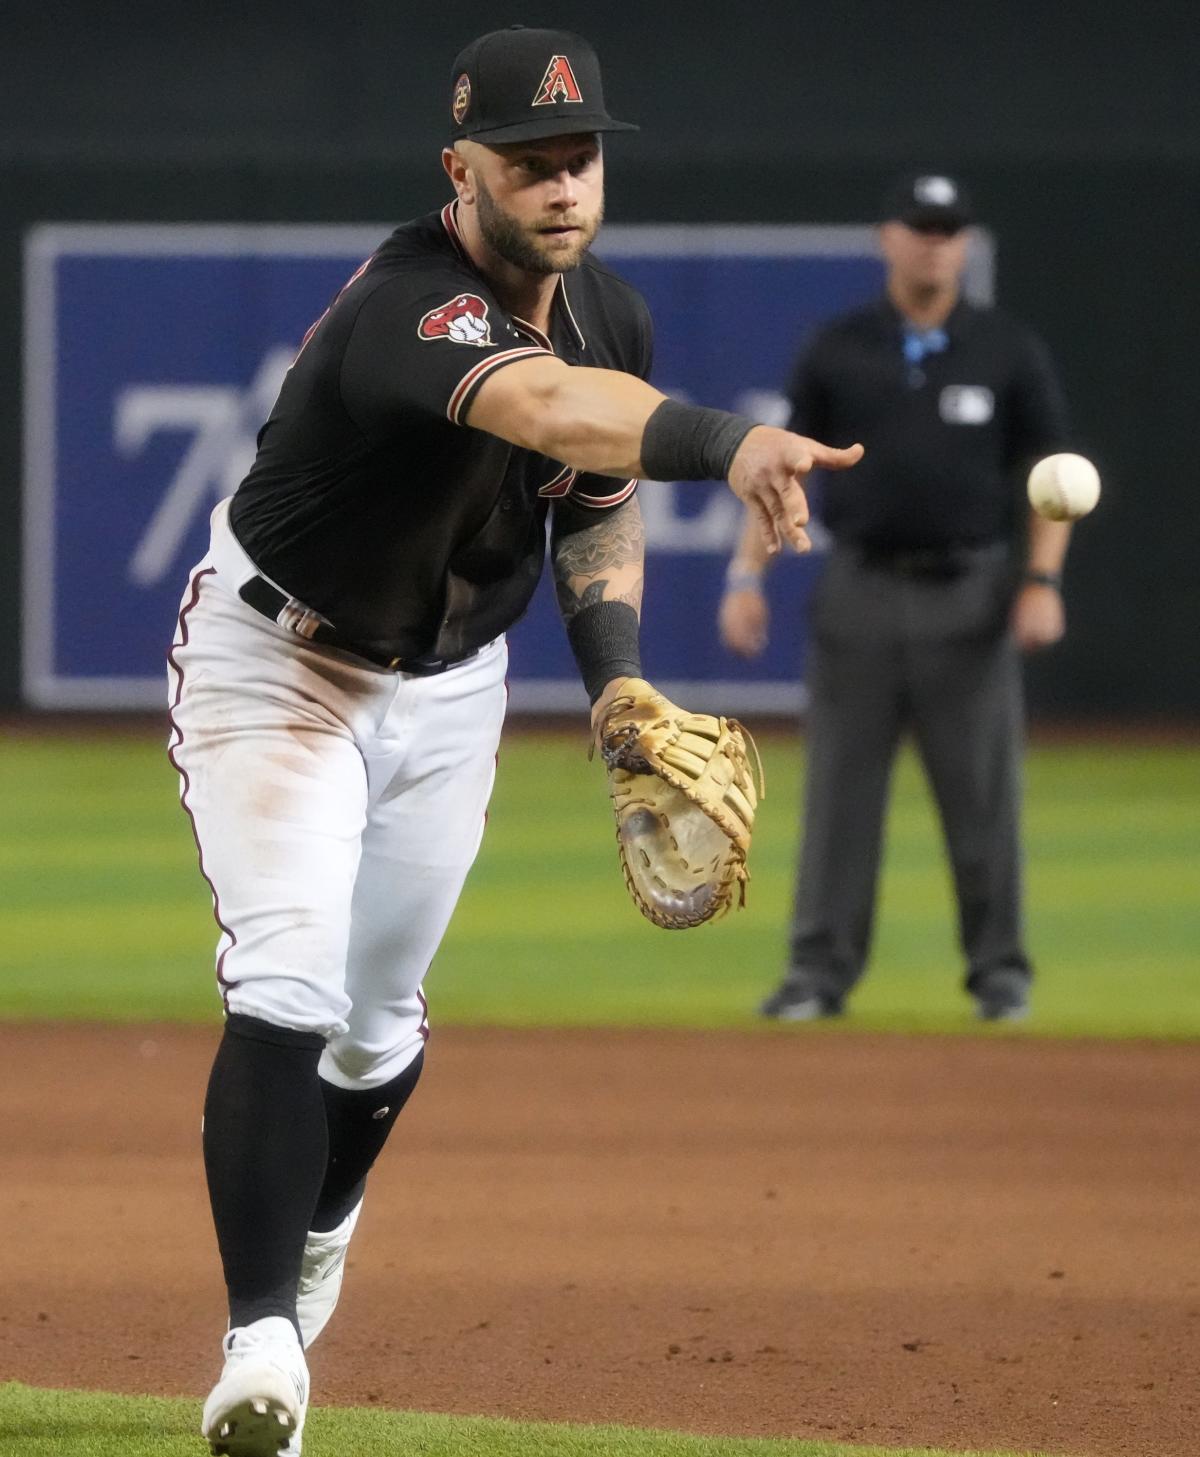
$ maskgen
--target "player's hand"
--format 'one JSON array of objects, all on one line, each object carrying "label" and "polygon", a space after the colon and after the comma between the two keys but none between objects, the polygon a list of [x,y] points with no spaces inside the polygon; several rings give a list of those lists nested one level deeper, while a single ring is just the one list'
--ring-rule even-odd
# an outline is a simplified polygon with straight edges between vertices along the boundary
[{"label": "player's hand", "polygon": [[812,544],[804,528],[810,516],[802,483],[813,469],[839,470],[855,465],[864,453],[860,443],[841,450],[775,427],[757,426],[748,433],[733,458],[728,483],[735,495],[747,505],[757,522],[768,552],[775,554],[785,542],[801,553],[809,550]]},{"label": "player's hand", "polygon": [[1061,595],[1055,587],[1040,583],[1027,583],[1022,586],[1014,600],[1011,617],[1012,630],[1021,651],[1033,652],[1053,645],[1062,639],[1065,633],[1065,609]]},{"label": "player's hand", "polygon": [[718,625],[721,639],[725,646],[738,655],[747,658],[757,657],[765,648],[768,640],[769,610],[766,598],[761,588],[740,588],[725,593],[719,606]]},{"label": "player's hand", "polygon": [[598,736],[599,730],[609,706],[617,695],[622,683],[628,680],[623,676],[607,683],[591,710],[592,749],[598,748]]}]

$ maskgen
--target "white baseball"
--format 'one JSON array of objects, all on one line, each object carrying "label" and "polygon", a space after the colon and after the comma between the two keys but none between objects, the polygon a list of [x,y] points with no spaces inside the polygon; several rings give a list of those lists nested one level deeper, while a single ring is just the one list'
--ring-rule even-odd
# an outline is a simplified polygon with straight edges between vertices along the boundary
[{"label": "white baseball", "polygon": [[1095,466],[1086,457],[1071,453],[1057,453],[1036,461],[1029,474],[1027,488],[1030,503],[1038,514],[1048,519],[1062,521],[1074,521],[1088,514],[1096,506],[1100,492],[1100,478]]}]

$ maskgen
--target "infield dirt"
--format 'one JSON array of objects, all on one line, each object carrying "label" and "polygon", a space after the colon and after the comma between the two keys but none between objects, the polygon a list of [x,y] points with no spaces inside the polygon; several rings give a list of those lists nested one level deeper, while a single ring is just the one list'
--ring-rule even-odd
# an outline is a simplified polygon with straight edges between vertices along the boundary
[{"label": "infield dirt", "polygon": [[[424,1080],[373,1177],[337,1318],[311,1354],[315,1401],[582,1422],[605,1421],[706,1432],[1145,1457],[1194,1457],[1200,1413],[1200,1052],[1191,1047],[854,1036],[436,1030]],[[200,1396],[215,1377],[224,1310],[199,1158],[199,1115],[217,1029],[0,1025],[0,1377],[38,1384]]]}]

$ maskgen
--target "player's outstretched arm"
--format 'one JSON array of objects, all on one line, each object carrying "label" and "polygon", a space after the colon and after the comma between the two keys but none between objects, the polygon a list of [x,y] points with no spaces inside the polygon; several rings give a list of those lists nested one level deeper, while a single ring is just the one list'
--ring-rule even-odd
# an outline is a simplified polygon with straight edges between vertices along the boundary
[{"label": "player's outstretched arm", "polygon": [[812,468],[843,469],[861,459],[862,445],[839,449],[726,412],[677,403],[635,376],[616,371],[570,366],[552,356],[517,360],[485,377],[467,411],[466,423],[582,471],[625,477],[635,475],[664,480],[724,479],[752,513],[768,552],[777,552],[785,541],[802,552],[811,546],[804,528],[809,516],[802,482]]}]

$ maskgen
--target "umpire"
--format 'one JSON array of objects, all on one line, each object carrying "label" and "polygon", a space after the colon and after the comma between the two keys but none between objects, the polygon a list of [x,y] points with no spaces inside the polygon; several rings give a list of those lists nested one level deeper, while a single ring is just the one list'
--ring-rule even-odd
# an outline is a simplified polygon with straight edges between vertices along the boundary
[{"label": "umpire", "polygon": [[[826,481],[821,515],[834,541],[831,556],[813,599],[809,664],[808,763],[802,848],[786,977],[759,1009],[765,1017],[797,1021],[839,1015],[865,967],[870,947],[885,805],[900,735],[911,731],[936,800],[953,870],[968,991],[985,1020],[1016,1020],[1027,1014],[1031,968],[1023,941],[1019,825],[1023,708],[1019,653],[1058,642],[1066,625],[1059,583],[1070,527],[1035,516],[1023,503],[1022,476],[1033,460],[1067,446],[1063,396],[1046,350],[1026,329],[1003,314],[968,303],[960,294],[973,215],[965,190],[951,177],[924,175],[903,177],[888,193],[879,237],[887,271],[884,297],[830,323],[801,356],[791,384],[791,429],[822,438],[863,440],[867,453],[857,471]],[[725,645],[746,657],[762,652],[769,624],[761,577],[768,559],[749,520],[729,568],[719,619]]]}]

